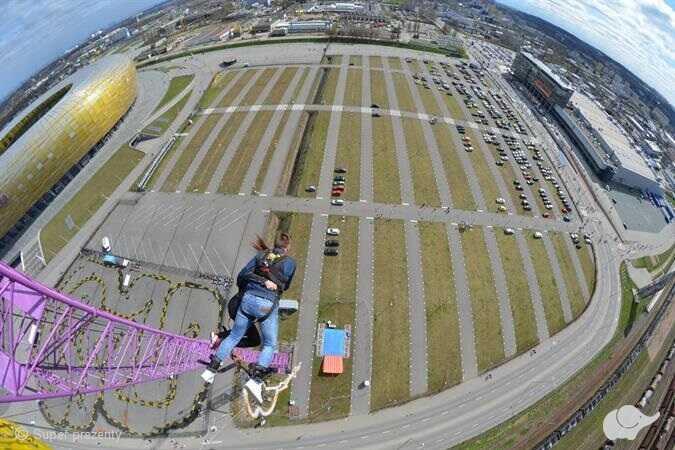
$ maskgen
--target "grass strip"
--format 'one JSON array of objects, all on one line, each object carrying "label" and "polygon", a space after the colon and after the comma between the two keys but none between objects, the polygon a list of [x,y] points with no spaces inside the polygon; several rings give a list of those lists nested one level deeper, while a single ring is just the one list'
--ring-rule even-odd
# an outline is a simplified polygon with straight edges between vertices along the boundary
[{"label": "grass strip", "polygon": [[[372,103],[377,105],[383,109],[388,109],[390,108],[388,100],[385,81],[384,76],[382,71],[376,70],[371,70],[370,75],[370,79],[371,99]],[[371,105],[363,105],[369,107]]]},{"label": "grass strip", "polygon": [[362,106],[362,71],[358,69],[349,68],[347,75],[344,104],[350,106]]},{"label": "grass strip", "polygon": [[[218,104],[219,108],[220,107],[232,106],[235,100],[244,89],[247,84],[258,70],[246,70],[244,73],[227,92]],[[254,89],[253,85],[249,91],[249,92]]]},{"label": "grass strip", "polygon": [[292,130],[286,130],[286,124],[287,124],[291,113],[287,111],[283,113],[281,120],[278,125],[274,134],[270,148],[267,149],[261,166],[256,178],[254,189],[258,191],[262,189],[266,175],[274,153],[277,149],[278,144],[281,137],[284,132],[292,133]]},{"label": "grass strip", "polygon": [[404,240],[404,227],[402,221],[388,220],[375,220],[374,300],[374,321],[372,355],[371,409],[376,410],[395,405],[409,399],[410,395],[409,383],[410,377],[408,368],[410,364],[409,319],[407,275],[407,267]]},{"label": "grass strip", "polygon": [[282,69],[283,71],[272,89],[270,93],[267,97],[263,102],[263,104],[272,105],[276,105],[281,103],[283,97],[290,85],[298,69],[297,67],[289,67]]},{"label": "grass strip", "polygon": [[572,257],[563,239],[570,239],[569,236],[558,233],[548,233],[554,246],[559,265],[566,284],[568,297],[570,300],[573,319],[579,316],[584,310],[588,300],[583,296],[580,284],[581,280],[579,280],[572,261]]},{"label": "grass strip", "polygon": [[197,153],[221,117],[221,114],[209,114],[201,126],[192,136],[192,138],[179,156],[177,161],[161,189],[163,192],[171,192],[175,191],[195,157]]},{"label": "grass strip", "polygon": [[[343,220],[340,216],[330,216],[328,226],[340,228],[341,232],[339,239],[340,244],[338,256],[324,258],[318,310],[318,321],[324,323],[329,320],[339,328],[349,324],[352,328],[351,343],[354,339],[357,272],[353,269],[357,266],[358,246],[358,217],[348,217]],[[344,360],[344,372],[337,376],[321,374],[321,358],[315,357],[313,362],[309,412],[310,421],[328,420],[346,417],[350,413],[351,397],[352,367],[353,356]]]},{"label": "grass strip", "polygon": [[462,232],[461,236],[463,252],[471,299],[477,360],[479,373],[485,372],[499,364],[505,357],[499,309],[499,302],[496,295],[495,284],[493,279],[490,260],[487,251],[482,229],[475,226],[473,229]]},{"label": "grass strip", "polygon": [[322,104],[330,105],[335,104],[335,97],[337,85],[340,69],[331,67],[326,69],[327,70],[326,81],[324,87],[324,91],[322,97]]},{"label": "grass strip", "polygon": [[462,377],[458,312],[453,269],[445,226],[440,223],[420,223],[419,227],[422,255],[427,333],[428,385],[429,392],[438,392],[461,382]]},{"label": "grass strip", "polygon": [[468,129],[466,135],[471,138],[471,143],[474,148],[473,152],[468,153],[478,179],[481,191],[485,201],[485,205],[488,211],[496,211],[497,206],[495,202],[501,195],[488,165],[482,151],[478,147],[479,143],[477,135]]},{"label": "grass strip", "polygon": [[[279,223],[278,230],[287,232],[291,235],[293,243],[290,255],[296,260],[296,271],[293,280],[289,289],[284,292],[284,298],[294,299],[300,302],[302,298],[303,283],[306,266],[309,239],[311,230],[312,220],[312,215],[308,214],[278,212],[274,213],[281,218]],[[296,339],[298,319],[298,313],[286,317],[280,322],[279,331],[279,342],[288,343],[293,343]]]},{"label": "grass strip", "polygon": [[405,74],[399,73],[392,73],[396,95],[398,102],[398,106],[399,110],[413,112],[417,112],[413,98],[410,90],[408,81]]},{"label": "grass strip", "polygon": [[274,113],[273,111],[261,111],[256,113],[252,125],[247,131],[234,156],[230,162],[219,187],[218,192],[231,193],[236,193],[240,192],[241,186],[252,160],[265,133],[267,127]]},{"label": "grass strip", "polygon": [[[125,144],[116,151],[101,167],[80,189],[73,197],[41,230],[40,237],[45,259],[48,263],[75,235],[98,210],[108,198],[144,157],[144,153],[134,149]],[[75,226],[69,227],[65,222],[72,222]]]},{"label": "grass strip", "polygon": [[188,86],[194,77],[194,75],[181,75],[183,76],[178,76],[171,79],[167,90],[157,107],[155,108],[154,113],[160,109],[174,98]]},{"label": "grass strip", "polygon": [[360,179],[361,145],[361,114],[357,113],[342,113],[336,159],[336,167],[340,167],[347,170],[344,199],[355,201],[359,200]]},{"label": "grass strip", "polygon": [[440,200],[435,177],[431,160],[427,150],[422,128],[420,121],[415,119],[403,118],[402,120],[406,143],[412,174],[413,187],[415,196],[415,202],[420,205],[424,204],[436,207],[440,207]]},{"label": "grass strip", "polygon": [[257,78],[253,85],[245,95],[241,102],[238,104],[241,106],[245,106],[257,104],[260,93],[264,90],[276,71],[281,69],[272,68],[268,68],[263,70],[262,74]]},{"label": "grass strip", "polygon": [[175,120],[180,111],[184,108],[187,102],[190,97],[190,93],[186,93],[182,98],[144,129],[143,131],[148,134],[160,136],[168,129]]},{"label": "grass strip", "polygon": [[201,162],[188,187],[188,191],[193,192],[205,192],[226,150],[247,114],[243,112],[234,112],[230,117],[225,126],[220,129],[216,138]]},{"label": "grass strip", "polygon": [[476,205],[461,160],[458,154],[463,149],[457,149],[453,143],[450,133],[456,131],[451,131],[446,125],[437,125],[432,127],[444,168],[452,197],[454,209],[476,210]]},{"label": "grass strip", "polygon": [[500,253],[502,264],[505,269],[506,282],[514,325],[517,353],[524,352],[538,344],[538,339],[534,311],[523,260],[514,236],[506,236],[502,229],[494,229]]},{"label": "grass strip", "polygon": [[298,191],[298,196],[303,197],[315,197],[314,193],[304,192],[309,185],[318,186],[325,148],[326,143],[326,139],[331,113],[327,112],[318,112],[314,122],[309,147],[306,154]]},{"label": "grass strip", "polygon": [[231,81],[235,77],[236,72],[227,71],[229,72],[219,73],[214,76],[209,86],[202,96],[199,102],[199,108],[203,109],[211,106],[214,102],[216,98],[221,92]]},{"label": "grass strip", "polygon": [[551,262],[548,257],[543,241],[540,239],[535,239],[531,236],[527,236],[526,238],[539,286],[548,327],[551,336],[562,330],[565,326],[565,322],[563,314],[559,290],[552,269]]},{"label": "grass strip", "polygon": [[388,63],[391,69],[396,70],[402,70],[401,59],[396,57],[388,57]]},{"label": "grass strip", "polygon": [[400,180],[398,167],[394,145],[393,127],[391,118],[387,116],[377,118],[374,118],[372,122],[373,140],[373,170],[375,175],[374,180],[374,198],[376,202],[401,204]]}]

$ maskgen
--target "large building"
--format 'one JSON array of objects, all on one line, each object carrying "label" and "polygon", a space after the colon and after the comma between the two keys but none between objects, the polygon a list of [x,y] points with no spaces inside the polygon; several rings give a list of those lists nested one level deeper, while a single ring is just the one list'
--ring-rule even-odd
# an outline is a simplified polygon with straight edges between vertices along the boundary
[{"label": "large building", "polygon": [[117,124],[134,102],[137,92],[137,78],[135,66],[130,59],[121,55],[112,55],[84,68],[61,82],[44,94],[0,132],[0,250],[18,235],[31,221],[39,204],[45,203],[67,176]]},{"label": "large building", "polygon": [[565,109],[555,104],[553,111],[559,122],[581,152],[593,170],[603,178],[639,190],[660,193],[661,189],[657,179],[645,160],[630,142],[622,129],[597,103],[587,96],[576,91]]},{"label": "large building", "polygon": [[564,108],[575,91],[568,82],[560,77],[541,61],[533,56],[529,53],[521,51],[516,56],[512,64],[511,69],[515,78],[525,85],[532,93],[542,101],[545,106],[551,107],[557,105]]}]

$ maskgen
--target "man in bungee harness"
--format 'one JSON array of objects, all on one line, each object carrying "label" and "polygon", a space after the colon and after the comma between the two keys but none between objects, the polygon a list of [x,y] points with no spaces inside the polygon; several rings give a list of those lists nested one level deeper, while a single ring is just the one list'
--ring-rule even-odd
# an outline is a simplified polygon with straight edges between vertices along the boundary
[{"label": "man in bungee harness", "polygon": [[[296,268],[296,261],[288,255],[290,248],[290,235],[282,232],[276,237],[273,249],[269,247],[262,238],[258,237],[252,245],[258,252],[238,274],[237,281],[241,297],[232,329],[224,340],[219,345],[217,350],[211,357],[209,369],[217,372],[226,358],[231,358],[231,353],[244,336],[250,325],[255,322],[259,323],[262,336],[262,348],[259,358],[252,371],[251,376],[259,380],[273,371],[270,366],[277,345],[279,321],[278,310],[280,295],[290,287]],[[211,337],[217,343],[217,335]]]}]

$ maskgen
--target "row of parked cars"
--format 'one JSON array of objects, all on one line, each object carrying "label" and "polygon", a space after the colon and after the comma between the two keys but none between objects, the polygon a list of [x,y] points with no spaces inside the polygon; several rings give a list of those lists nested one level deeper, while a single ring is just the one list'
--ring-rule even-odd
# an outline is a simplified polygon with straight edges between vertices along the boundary
[{"label": "row of parked cars", "polygon": [[331,197],[332,195],[331,204],[335,206],[342,206],[345,201],[340,198],[345,191],[345,187],[346,179],[345,175],[347,171],[343,168],[335,168],[335,175],[332,184]]},{"label": "row of parked cars", "polygon": [[340,229],[335,227],[326,229],[327,240],[325,241],[324,254],[326,256],[338,256],[340,243],[337,239],[340,234]]}]

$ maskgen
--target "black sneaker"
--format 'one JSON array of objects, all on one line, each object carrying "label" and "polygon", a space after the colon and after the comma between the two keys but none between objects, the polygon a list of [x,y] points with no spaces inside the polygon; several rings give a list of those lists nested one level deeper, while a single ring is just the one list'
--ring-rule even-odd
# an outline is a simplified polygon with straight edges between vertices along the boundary
[{"label": "black sneaker", "polygon": [[217,372],[220,370],[222,363],[215,355],[211,355],[209,364],[208,364],[207,368],[213,372]]},{"label": "black sneaker", "polygon": [[253,378],[259,381],[263,381],[268,376],[275,372],[275,369],[269,367],[265,367],[255,364],[252,368],[251,374],[251,378]]}]

